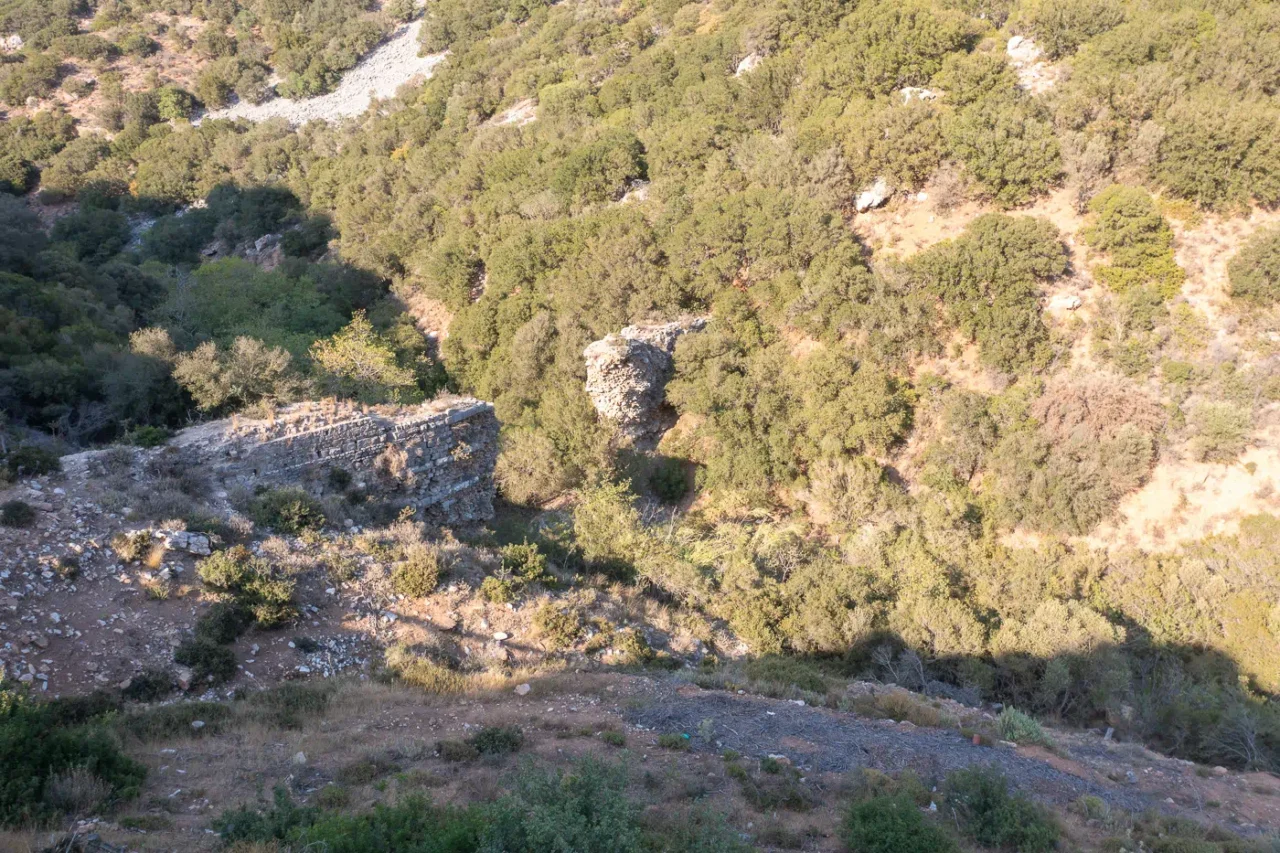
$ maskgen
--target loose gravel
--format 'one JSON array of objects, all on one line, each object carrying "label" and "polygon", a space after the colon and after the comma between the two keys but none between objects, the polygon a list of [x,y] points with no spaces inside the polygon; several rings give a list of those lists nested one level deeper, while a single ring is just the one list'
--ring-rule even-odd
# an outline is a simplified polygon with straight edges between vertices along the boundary
[{"label": "loose gravel", "polygon": [[[749,756],[783,756],[803,771],[845,773],[864,767],[891,773],[912,769],[924,779],[940,779],[951,771],[977,765],[996,766],[1017,788],[1062,805],[1085,795],[1097,796],[1115,807],[1137,812],[1160,806],[1141,792],[1091,781],[1066,773],[1041,760],[1002,746],[977,746],[957,732],[865,718],[788,701],[710,691],[687,694],[667,688],[657,698],[628,713],[629,722],[658,733],[689,733],[691,749],[732,749]],[[696,734],[708,719],[714,733],[711,743]]]},{"label": "loose gravel", "polygon": [[374,100],[393,97],[401,85],[417,77],[430,77],[434,69],[448,54],[418,55],[419,45],[418,37],[423,21],[418,20],[399,30],[344,75],[339,85],[333,92],[312,98],[299,100],[278,98],[259,104],[239,102],[227,108],[207,113],[201,120],[242,118],[254,121],[283,118],[296,126],[314,120],[335,121],[362,114]]}]

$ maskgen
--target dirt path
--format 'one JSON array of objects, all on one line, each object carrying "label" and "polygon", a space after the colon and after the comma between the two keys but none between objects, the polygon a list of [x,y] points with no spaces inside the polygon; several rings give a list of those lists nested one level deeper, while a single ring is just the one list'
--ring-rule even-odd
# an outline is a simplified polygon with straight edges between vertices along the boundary
[{"label": "dirt path", "polygon": [[303,100],[279,98],[256,105],[244,102],[206,114],[202,119],[231,119],[242,118],[257,121],[280,117],[287,119],[291,124],[301,124],[314,120],[333,121],[362,114],[375,99],[393,97],[400,86],[416,77],[430,77],[435,66],[443,60],[446,54],[419,56],[418,36],[422,22],[418,20],[399,30],[344,75],[338,87],[331,93]]},{"label": "dirt path", "polygon": [[693,734],[708,719],[722,748],[730,748],[751,756],[783,755],[802,771],[844,773],[863,767],[894,773],[911,768],[925,780],[941,778],[951,771],[975,765],[995,765],[1019,788],[1058,805],[1066,805],[1083,795],[1095,795],[1115,807],[1138,813],[1157,806],[1159,801],[1139,791],[1097,781],[1081,767],[1079,776],[1014,748],[977,746],[956,732],[860,717],[780,700],[718,692],[668,690],[664,684],[655,700],[628,715],[628,721],[659,733],[690,733],[693,748],[716,748]]}]

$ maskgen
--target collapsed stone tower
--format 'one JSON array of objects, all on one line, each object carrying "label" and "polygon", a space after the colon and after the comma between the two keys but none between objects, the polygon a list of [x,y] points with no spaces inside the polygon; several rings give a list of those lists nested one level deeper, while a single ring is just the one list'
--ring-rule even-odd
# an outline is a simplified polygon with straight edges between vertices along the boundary
[{"label": "collapsed stone tower", "polygon": [[324,483],[335,468],[346,472],[367,490],[386,499],[417,507],[428,522],[454,524],[492,518],[499,425],[491,404],[471,398],[449,396],[415,406],[365,407],[349,403],[309,402],[283,407],[266,419],[233,418],[210,422],[181,431],[164,448],[144,452],[207,478],[213,489],[266,486],[311,486]]},{"label": "collapsed stone tower", "polygon": [[665,396],[665,387],[673,368],[672,354],[681,335],[704,329],[707,319],[688,318],[653,326],[630,326],[591,344],[584,351],[587,375],[585,387],[598,413],[603,417],[616,423],[624,434],[635,440],[653,439],[659,436],[668,425],[660,415]]}]

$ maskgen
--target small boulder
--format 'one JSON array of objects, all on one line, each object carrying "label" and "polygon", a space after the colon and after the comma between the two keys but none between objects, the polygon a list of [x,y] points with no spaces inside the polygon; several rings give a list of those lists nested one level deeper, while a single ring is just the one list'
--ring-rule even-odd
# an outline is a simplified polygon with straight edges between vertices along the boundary
[{"label": "small boulder", "polygon": [[894,191],[883,177],[877,178],[874,183],[859,193],[855,201],[855,210],[860,213],[883,206],[891,196]]},{"label": "small boulder", "polygon": [[515,688],[514,692],[520,696],[524,696],[530,693],[532,687],[527,683],[522,683]]}]

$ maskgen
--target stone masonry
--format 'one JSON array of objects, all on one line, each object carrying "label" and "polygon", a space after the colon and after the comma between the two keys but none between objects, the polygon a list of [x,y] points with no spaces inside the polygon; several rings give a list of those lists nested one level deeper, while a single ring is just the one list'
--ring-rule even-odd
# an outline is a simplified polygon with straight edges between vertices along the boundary
[{"label": "stone masonry", "polygon": [[624,434],[635,440],[658,437],[667,425],[660,414],[665,395],[665,386],[673,368],[672,356],[677,341],[682,335],[704,329],[706,318],[687,318],[655,326],[630,326],[591,344],[584,351],[587,375],[586,389],[599,415],[616,423]]},{"label": "stone masonry", "polygon": [[331,402],[297,404],[279,409],[271,419],[228,418],[184,430],[173,438],[166,452],[177,453],[183,465],[193,466],[222,487],[292,486],[323,482],[332,469],[343,469],[370,491],[419,508],[427,521],[450,524],[487,519],[493,516],[494,479],[499,427],[491,404],[467,397],[444,397],[413,407],[367,407]]}]

